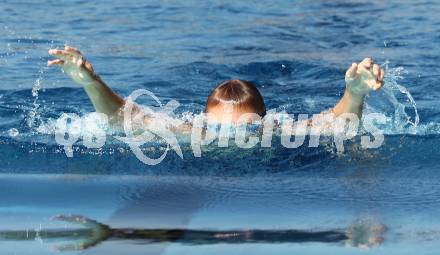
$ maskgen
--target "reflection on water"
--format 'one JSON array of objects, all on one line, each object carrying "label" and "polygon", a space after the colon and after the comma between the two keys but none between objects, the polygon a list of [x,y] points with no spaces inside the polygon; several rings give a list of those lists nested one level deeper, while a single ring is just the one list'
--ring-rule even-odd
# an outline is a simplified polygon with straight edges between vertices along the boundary
[{"label": "reflection on water", "polygon": [[126,239],[133,240],[147,244],[152,243],[167,243],[174,242],[183,243],[191,245],[201,245],[223,243],[231,243],[235,244],[246,243],[299,243],[314,242],[335,243],[346,241],[358,246],[368,246],[373,244],[369,242],[373,233],[370,226],[364,224],[355,226],[350,228],[345,231],[311,231],[289,230],[249,230],[243,231],[239,230],[221,231],[181,229],[115,229],[93,220],[80,216],[65,216],[62,215],[54,217],[54,219],[81,225],[85,228],[79,229],[62,230],[50,229],[27,230],[17,231],[0,231],[0,240],[32,240],[39,239],[43,241],[49,241],[53,239],[60,241],[67,241],[72,242],[76,240],[80,241],[56,247],[57,251],[84,250],[93,247],[109,239]]},{"label": "reflection on water", "polygon": [[[371,241],[381,242],[383,236],[384,243],[378,248],[370,249],[373,253],[386,251],[399,252],[412,242],[422,242],[437,248],[440,244],[437,214],[439,206],[439,189],[434,176],[421,173],[398,177],[385,173],[380,177],[373,174],[351,172],[338,177],[319,177],[303,173],[281,177],[266,176],[242,178],[238,177],[196,177],[124,176],[117,177],[107,176],[17,175],[13,176],[1,175],[0,186],[9,191],[0,196],[3,203],[0,210],[1,242],[6,251],[14,250],[19,239],[22,247],[36,247],[40,254],[48,253],[55,248],[69,252],[90,247],[86,253],[94,254],[108,251],[112,254],[118,254],[120,244],[133,245],[130,249],[135,254],[141,254],[147,247],[151,254],[168,254],[170,249],[179,252],[200,252],[212,246],[221,247],[218,251],[228,251],[233,246],[257,247],[265,243],[275,247],[283,247],[287,244],[295,245],[289,250],[314,253],[313,248],[325,246],[334,252],[357,251],[344,245],[349,244],[360,247]],[[79,227],[54,220],[49,216],[58,215],[84,215],[95,220],[78,217],[59,216],[57,219],[72,223],[82,223]],[[377,223],[386,224],[387,232],[372,240]]]}]

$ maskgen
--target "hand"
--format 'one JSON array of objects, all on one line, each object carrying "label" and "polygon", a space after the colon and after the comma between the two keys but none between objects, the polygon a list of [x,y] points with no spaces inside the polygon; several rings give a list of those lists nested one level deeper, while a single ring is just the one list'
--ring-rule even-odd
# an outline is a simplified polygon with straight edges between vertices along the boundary
[{"label": "hand", "polygon": [[57,59],[48,61],[48,66],[58,65],[63,69],[65,73],[69,75],[74,81],[82,85],[88,85],[94,83],[100,79],[94,71],[92,65],[84,57],[78,49],[69,46],[65,46],[64,50],[50,49],[48,53],[58,58]]},{"label": "hand", "polygon": [[347,89],[353,96],[363,97],[368,94],[372,90],[378,90],[383,87],[384,82],[383,80],[385,72],[376,63],[375,65],[372,58],[365,58],[360,64],[353,63],[346,73],[345,78]]}]

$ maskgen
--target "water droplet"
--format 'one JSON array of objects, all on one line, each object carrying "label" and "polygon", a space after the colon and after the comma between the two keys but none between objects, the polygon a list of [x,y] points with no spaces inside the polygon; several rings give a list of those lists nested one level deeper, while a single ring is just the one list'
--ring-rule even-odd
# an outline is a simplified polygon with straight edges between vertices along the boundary
[{"label": "water droplet", "polygon": [[19,135],[19,131],[15,128],[12,128],[8,130],[8,135],[11,137],[15,137]]}]

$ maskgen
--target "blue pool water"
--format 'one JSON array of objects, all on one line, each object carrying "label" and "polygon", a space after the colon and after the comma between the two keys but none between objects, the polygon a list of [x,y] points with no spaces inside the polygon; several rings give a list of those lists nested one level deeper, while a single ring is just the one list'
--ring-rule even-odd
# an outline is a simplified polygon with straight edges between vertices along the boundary
[{"label": "blue pool water", "polygon": [[[311,231],[345,229],[358,220],[367,219],[384,223],[388,228],[382,246],[365,251],[338,243],[214,243],[202,245],[179,243],[150,243],[137,240],[108,240],[84,251],[67,251],[74,254],[288,254],[436,254],[440,246],[440,174],[439,170],[440,121],[438,81],[440,53],[440,3],[436,1],[182,1],[45,1],[6,1],[0,3],[0,67],[2,80],[0,91],[0,231],[71,228],[69,224],[50,221],[51,216],[62,214],[82,215],[117,228],[170,228],[224,230],[262,229],[267,230],[299,229]],[[384,113],[388,118],[384,145],[377,149],[361,149],[357,140],[348,142],[344,154],[336,153],[330,142],[315,148],[285,149],[275,139],[273,148],[236,149],[212,149],[196,159],[187,144],[182,144],[183,160],[171,151],[160,165],[148,166],[139,161],[125,144],[111,139],[102,149],[86,149],[80,141],[74,148],[74,158],[67,158],[62,148],[55,143],[54,122],[63,112],[83,115],[94,110],[84,91],[56,69],[46,68],[49,47],[62,47],[65,43],[80,48],[108,84],[125,97],[138,87],[150,90],[165,103],[172,99],[179,100],[178,115],[183,118],[202,112],[208,94],[215,85],[226,79],[239,78],[253,81],[263,94],[268,109],[293,113],[317,113],[334,105],[342,94],[344,70],[353,62],[371,55],[388,70],[384,90],[368,96],[366,111]],[[0,241],[0,254],[52,254],[54,246],[74,240],[43,238]]]}]

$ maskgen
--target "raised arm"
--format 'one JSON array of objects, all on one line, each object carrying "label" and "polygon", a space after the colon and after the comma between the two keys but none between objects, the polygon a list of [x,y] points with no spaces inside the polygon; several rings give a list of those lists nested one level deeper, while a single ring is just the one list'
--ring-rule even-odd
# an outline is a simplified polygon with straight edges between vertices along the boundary
[{"label": "raised arm", "polygon": [[58,65],[63,69],[65,73],[71,77],[75,82],[83,86],[85,90],[96,110],[98,112],[106,114],[109,118],[116,116],[121,108],[123,107],[125,102],[123,98],[117,94],[108,86],[100,78],[94,71],[92,65],[85,58],[78,49],[69,46],[65,46],[64,50],[54,49],[50,49],[48,53],[58,58],[53,60],[48,61],[48,66]]},{"label": "raised arm", "polygon": [[[52,66],[56,65],[61,67],[67,75],[69,75],[73,81],[83,86],[93,105],[96,111],[107,115],[112,120],[112,124],[123,124],[124,117],[122,113],[126,102],[122,97],[117,94],[108,86],[102,80],[95,72],[91,64],[85,58],[79,50],[73,47],[65,46],[64,50],[54,49],[49,49],[49,53],[57,58],[49,61],[47,65]],[[134,121],[133,125],[136,126],[136,131],[143,127],[147,127],[150,131],[158,133],[162,132],[169,122],[174,122],[169,128],[174,131],[185,133],[189,132],[191,126],[186,123],[180,124],[180,120],[170,118],[166,119],[160,116],[156,117],[145,113],[139,105],[134,104],[131,119],[129,120]]]},{"label": "raised arm", "polygon": [[384,85],[384,70],[380,68],[377,64],[374,64],[373,58],[366,58],[358,64],[354,62],[347,71],[345,76],[346,88],[343,96],[332,110],[336,117],[345,113],[353,113],[361,117],[362,113],[365,96],[372,90],[378,90]]}]

